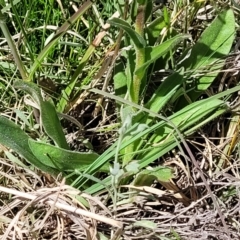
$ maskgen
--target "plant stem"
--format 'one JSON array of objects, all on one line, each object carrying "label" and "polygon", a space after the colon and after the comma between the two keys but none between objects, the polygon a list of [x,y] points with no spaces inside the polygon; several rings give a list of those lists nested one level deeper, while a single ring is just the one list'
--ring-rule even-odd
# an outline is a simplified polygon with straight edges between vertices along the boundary
[{"label": "plant stem", "polygon": [[[147,1],[146,0],[143,4],[138,6],[138,10],[136,18],[135,30],[140,36],[144,37],[144,31],[145,17],[145,13]],[[138,103],[139,102],[139,98],[142,81],[143,81],[145,74],[134,74],[131,89],[131,99],[134,103]],[[137,69],[144,64],[145,60],[145,49],[142,49],[136,48],[136,64],[135,69]]]},{"label": "plant stem", "polygon": [[5,37],[7,41],[12,54],[14,58],[16,64],[20,72],[21,76],[24,81],[27,81],[28,77],[28,75],[23,63],[22,62],[19,55],[15,44],[13,40],[12,39],[11,35],[6,24],[6,18],[2,13],[0,10],[0,26]]}]

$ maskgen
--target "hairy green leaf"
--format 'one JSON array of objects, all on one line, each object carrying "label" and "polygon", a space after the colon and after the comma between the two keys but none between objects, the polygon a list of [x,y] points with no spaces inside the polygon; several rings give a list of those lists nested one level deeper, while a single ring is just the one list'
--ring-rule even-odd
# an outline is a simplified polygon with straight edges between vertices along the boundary
[{"label": "hairy green leaf", "polygon": [[136,47],[137,48],[141,48],[145,47],[146,43],[144,39],[125,21],[121,19],[117,18],[114,18],[107,21],[112,25],[114,25],[124,30],[129,36],[133,42]]},{"label": "hairy green leaf", "polygon": [[52,175],[56,175],[60,172],[55,169],[46,165],[38,160],[32,153],[30,148],[29,147],[28,143],[29,137],[19,126],[15,124],[11,121],[4,117],[0,116],[0,143],[13,150],[17,153],[24,157],[27,161],[35,166],[41,170],[48,173]]},{"label": "hairy green leaf", "polygon": [[99,155],[95,153],[91,152],[77,152],[71,151],[61,148],[48,144],[42,142],[38,142],[31,139],[30,139],[28,143],[31,150],[35,157],[42,163],[50,167],[59,169],[60,171],[75,170],[80,170],[80,171],[85,169],[90,165],[97,159]]},{"label": "hairy green leaf", "polygon": [[37,85],[31,82],[16,81],[14,84],[14,87],[18,88],[30,94],[35,101],[39,107],[40,111],[40,115],[44,129],[48,135],[58,146],[62,148],[69,149],[69,147],[67,143],[58,117],[55,108],[50,102],[46,101],[44,101],[41,95],[40,89],[37,86]]},{"label": "hairy green leaf", "polygon": [[[233,10],[229,8],[229,10],[224,11],[216,17],[209,27],[206,28],[197,42],[192,49],[188,50],[183,54],[183,58],[178,65],[179,68],[182,67],[190,73],[185,75],[189,76],[189,77],[207,70],[207,74],[200,78],[196,81],[197,85],[196,88],[199,90],[206,90],[211,84],[220,71],[224,64],[224,59],[227,55],[231,49],[232,45],[235,35],[235,20]],[[195,91],[191,95],[194,101],[201,93]]]}]

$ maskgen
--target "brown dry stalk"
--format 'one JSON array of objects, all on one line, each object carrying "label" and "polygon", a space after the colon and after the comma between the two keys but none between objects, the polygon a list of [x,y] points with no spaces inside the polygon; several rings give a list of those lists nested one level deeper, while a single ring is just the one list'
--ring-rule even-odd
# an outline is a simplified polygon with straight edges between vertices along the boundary
[{"label": "brown dry stalk", "polygon": [[[43,199],[39,199],[39,195],[40,196],[37,191],[33,194],[29,193],[25,193],[12,189],[0,186],[0,191],[3,192],[17,196],[21,198],[27,199],[30,200],[35,201],[35,200],[41,203],[51,205],[49,206],[54,206],[62,210],[64,210],[68,212],[73,212],[71,213],[82,215],[110,225],[114,227],[116,227],[120,229],[123,227],[123,223],[110,218],[93,213],[76,207],[63,204],[58,201],[49,200]],[[37,195],[33,195],[36,194],[37,193]]]}]

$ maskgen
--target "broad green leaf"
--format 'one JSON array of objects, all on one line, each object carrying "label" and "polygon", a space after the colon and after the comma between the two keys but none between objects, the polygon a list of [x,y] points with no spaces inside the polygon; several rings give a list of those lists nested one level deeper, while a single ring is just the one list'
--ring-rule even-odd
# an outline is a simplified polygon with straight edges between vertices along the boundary
[{"label": "broad green leaf", "polygon": [[60,171],[77,170],[81,170],[85,169],[90,165],[98,158],[98,154],[91,152],[77,152],[71,151],[61,148],[48,144],[42,142],[38,142],[31,139],[30,139],[28,143],[31,150],[35,157],[42,163],[50,167],[59,169]]},{"label": "broad green leaf", "polygon": [[127,64],[125,69],[127,84],[127,88],[130,89],[131,89],[132,82],[134,73],[135,65],[135,57],[136,59],[135,51],[131,49],[128,51],[127,52],[127,58],[126,56],[127,60]]},{"label": "broad green leaf", "polygon": [[48,136],[54,141],[56,145],[62,148],[69,149],[63,130],[56,112],[55,108],[51,103],[47,101],[43,101],[41,105],[41,110],[40,110],[42,121],[43,126]]},{"label": "broad green leaf", "polygon": [[[210,26],[206,28],[197,42],[192,49],[188,50],[183,54],[183,58],[178,65],[178,67],[184,67],[184,69],[190,73],[190,77],[195,74],[200,73],[205,70],[209,70],[207,74],[197,80],[197,90],[206,90],[211,84],[217,75],[224,64],[224,61],[219,63],[219,60],[223,60],[228,54],[230,52],[235,35],[235,20],[233,11],[230,9],[223,12],[217,16]],[[196,99],[196,91],[192,95],[193,99]],[[199,96],[199,92],[197,95]]]},{"label": "broad green leaf", "polygon": [[114,18],[107,21],[112,25],[116,26],[124,30],[129,36],[133,42],[136,48],[144,48],[146,45],[146,43],[143,37],[140,36],[130,25],[130,24],[123,20],[118,18]]},{"label": "broad green leaf", "polygon": [[30,149],[28,144],[29,136],[17,125],[11,121],[4,117],[0,116],[0,143],[11,149],[23,157],[31,164],[43,171],[48,173],[52,175],[56,175],[60,172],[50,167],[42,163],[32,154],[31,149]]},{"label": "broad green leaf", "polygon": [[142,66],[137,69],[136,68],[135,74],[139,75],[139,76],[143,75],[146,70],[149,66],[150,64],[154,62],[161,57],[171,50],[182,40],[190,37],[189,35],[185,35],[181,34],[181,35],[174,36],[174,37],[162,43],[157,46],[151,47],[146,47],[145,50],[145,57],[146,61]]},{"label": "broad green leaf", "polygon": [[164,20],[163,16],[157,18],[153,21],[147,26],[146,31],[154,38],[158,38],[160,33],[165,26],[166,28],[166,24]]},{"label": "broad green leaf", "polygon": [[146,169],[147,170],[142,170],[141,172],[137,174],[136,178],[134,180],[134,186],[150,186],[156,180],[164,182],[168,182],[171,178],[173,178],[173,170],[167,167],[159,166],[160,167],[156,167],[150,170]]},{"label": "broad green leaf", "polygon": [[114,85],[115,93],[116,95],[124,98],[126,94],[127,90],[127,80],[126,76],[124,72],[117,72],[119,73],[115,74],[114,79]]},{"label": "broad green leaf", "polygon": [[41,95],[40,89],[37,86],[37,85],[31,82],[16,81],[13,86],[29,93],[35,101],[39,107],[40,111],[40,115],[43,127],[46,132],[51,139],[60,147],[67,149],[69,149],[69,147],[66,141],[65,136],[63,132],[62,127],[58,118],[55,108],[50,102],[46,101],[44,101]]}]

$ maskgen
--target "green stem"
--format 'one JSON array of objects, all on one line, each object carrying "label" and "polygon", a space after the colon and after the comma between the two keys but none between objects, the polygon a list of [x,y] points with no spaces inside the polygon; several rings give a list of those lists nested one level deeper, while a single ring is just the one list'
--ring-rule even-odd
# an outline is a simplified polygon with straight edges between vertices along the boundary
[{"label": "green stem", "polygon": [[[145,17],[145,13],[147,2],[148,1],[144,1],[144,3],[139,5],[138,8],[138,10],[136,18],[135,30],[140,36],[144,37],[144,33]],[[145,74],[138,75],[134,74],[131,89],[131,99],[134,103],[138,103],[139,102],[139,98],[142,81],[143,81]],[[137,69],[143,65],[145,61],[145,49],[142,49],[136,48],[136,64],[135,69]]]},{"label": "green stem", "polygon": [[[130,97],[132,102],[138,104],[140,95],[141,87],[144,83],[146,74],[145,73],[141,74],[134,74],[130,90]],[[144,0],[140,5],[139,3],[136,19],[135,26],[135,30],[138,34],[144,38],[145,13],[147,4],[147,0]],[[136,62],[135,69],[137,69],[141,67],[145,62],[145,49],[143,48],[139,48],[135,47],[136,51]],[[134,143],[131,144],[125,148],[125,153],[123,161],[124,165],[127,165],[132,159],[134,155],[134,151],[135,147],[134,148]],[[128,154],[131,153],[133,154]]]},{"label": "green stem", "polygon": [[[140,91],[142,82],[143,78],[144,80],[144,75],[140,75],[134,74],[132,84],[132,88],[131,101],[137,104],[138,104],[139,100]],[[136,52],[136,69],[137,69],[144,64],[145,60],[145,49],[138,49]]]},{"label": "green stem", "polygon": [[3,33],[7,41],[12,54],[14,58],[16,64],[20,72],[22,78],[25,82],[28,78],[28,75],[26,70],[21,60],[19,55],[15,44],[13,40],[12,39],[11,35],[6,24],[6,18],[2,13],[0,10],[0,26]]}]

